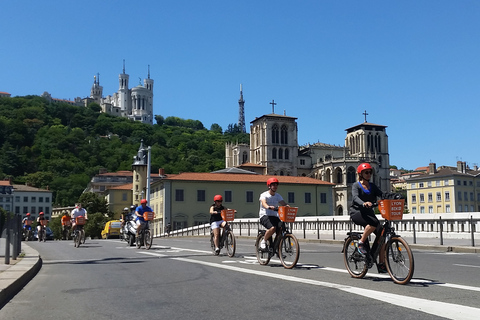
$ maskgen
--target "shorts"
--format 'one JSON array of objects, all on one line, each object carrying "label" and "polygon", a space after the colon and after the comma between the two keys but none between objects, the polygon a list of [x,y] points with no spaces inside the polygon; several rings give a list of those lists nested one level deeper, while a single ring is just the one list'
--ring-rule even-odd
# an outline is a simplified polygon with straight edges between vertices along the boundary
[{"label": "shorts", "polygon": [[136,220],[136,225],[138,226],[143,225],[141,226],[145,225],[146,222],[139,219]]},{"label": "shorts", "polygon": [[350,212],[350,216],[352,221],[356,224],[365,227],[369,225],[376,227],[376,229],[375,233],[376,235],[381,228],[380,222],[379,221],[372,210],[371,212],[359,211],[354,211]]},{"label": "shorts", "polygon": [[220,228],[222,223],[225,221],[221,220],[219,221],[214,221],[211,223],[211,227],[212,231],[214,229]]},{"label": "shorts", "polygon": [[283,224],[283,222],[276,216],[271,216],[265,215],[260,218],[260,223],[267,229],[269,229],[273,227],[276,227],[276,229],[282,228]]}]

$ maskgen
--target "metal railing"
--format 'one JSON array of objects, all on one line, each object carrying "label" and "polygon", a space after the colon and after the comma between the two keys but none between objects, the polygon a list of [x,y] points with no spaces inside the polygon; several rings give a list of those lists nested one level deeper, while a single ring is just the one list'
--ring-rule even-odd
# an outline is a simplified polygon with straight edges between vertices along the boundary
[{"label": "metal railing", "polygon": [[6,215],[5,224],[3,227],[3,230],[0,230],[0,235],[5,235],[5,246],[3,251],[5,255],[4,264],[10,264],[10,259],[16,260],[19,256],[21,252],[22,229],[21,222],[22,217],[19,215],[11,215],[7,213]]}]

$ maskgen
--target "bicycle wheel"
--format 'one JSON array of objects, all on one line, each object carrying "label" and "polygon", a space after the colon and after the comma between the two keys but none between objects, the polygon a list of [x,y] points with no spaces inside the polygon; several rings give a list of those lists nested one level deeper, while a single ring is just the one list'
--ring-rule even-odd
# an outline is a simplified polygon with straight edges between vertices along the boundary
[{"label": "bicycle wheel", "polygon": [[153,235],[149,229],[147,229],[146,231],[145,229],[144,239],[144,243],[147,250],[149,250],[151,248],[153,240]]},{"label": "bicycle wheel", "polygon": [[354,239],[351,237],[349,237],[345,240],[343,254],[344,252],[344,259],[345,267],[352,277],[357,278],[362,278],[366,275],[368,271],[368,267],[366,261],[366,256],[360,253],[357,248],[358,239]]},{"label": "bicycle wheel", "polygon": [[297,263],[299,258],[300,253],[300,249],[298,241],[296,237],[292,234],[287,234],[280,239],[278,251],[278,255],[280,260],[282,264],[286,269],[290,269],[294,267]]},{"label": "bicycle wheel", "polygon": [[77,231],[76,231],[74,240],[75,242],[75,247],[79,248],[78,247],[80,246],[81,242],[81,232]]},{"label": "bicycle wheel", "polygon": [[210,235],[210,239],[211,249],[213,254],[216,254],[215,250],[214,235],[212,231],[211,231]]},{"label": "bicycle wheel", "polygon": [[229,257],[233,257],[235,255],[236,247],[236,240],[234,235],[232,231],[228,230],[230,231],[226,231],[227,233],[225,239],[225,246],[227,250],[227,253]]},{"label": "bicycle wheel", "polygon": [[403,238],[399,237],[391,238],[387,244],[386,249],[386,264],[387,270],[389,274],[395,283],[400,284],[405,284],[409,282],[413,276],[414,270],[414,259],[413,254],[407,242]]},{"label": "bicycle wheel", "polygon": [[138,249],[140,249],[142,245],[143,239],[143,229],[136,237],[136,245]]},{"label": "bicycle wheel", "polygon": [[257,237],[255,245],[257,259],[260,265],[267,265],[269,262],[271,257],[269,253],[269,249],[261,249],[260,244],[263,239],[264,239],[264,235],[263,234],[259,234]]}]

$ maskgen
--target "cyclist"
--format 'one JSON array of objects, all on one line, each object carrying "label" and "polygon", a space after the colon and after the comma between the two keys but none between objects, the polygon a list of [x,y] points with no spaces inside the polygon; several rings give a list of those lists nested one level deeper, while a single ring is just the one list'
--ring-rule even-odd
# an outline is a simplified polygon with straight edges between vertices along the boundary
[{"label": "cyclist", "polygon": [[[380,235],[381,229],[381,225],[374,212],[373,206],[377,201],[377,197],[381,197],[383,193],[374,183],[370,182],[373,170],[369,163],[362,163],[357,167],[358,181],[352,185],[352,203],[349,210],[349,213],[353,222],[364,227],[364,231],[361,238],[358,243],[358,249],[360,253],[365,254],[367,253],[365,246],[368,236],[374,232],[376,236]],[[379,273],[383,273],[387,272],[384,261],[385,261],[384,250],[380,250],[378,269]]]},{"label": "cyclist", "polygon": [[268,242],[274,233],[279,233],[282,227],[282,223],[279,218],[278,213],[275,209],[280,205],[284,206],[288,206],[281,195],[277,191],[279,183],[278,179],[273,177],[268,179],[267,182],[268,190],[262,193],[259,198],[260,204],[260,208],[259,212],[260,222],[267,230],[263,239],[260,244],[261,249],[266,249]]},{"label": "cyclist", "polygon": [[77,203],[74,210],[72,210],[71,215],[71,217],[73,221],[72,228],[72,232],[74,232],[76,228],[76,218],[80,216],[84,216],[86,221],[88,218],[88,217],[86,209],[82,208],[82,204],[81,203]]},{"label": "cyclist", "polygon": [[45,228],[41,223],[42,220],[46,220],[48,223],[48,221],[45,217],[44,212],[40,212],[39,215],[39,217],[37,219],[37,229],[38,241],[41,241],[40,236],[39,238],[40,232],[41,230]]},{"label": "cyclist", "polygon": [[61,219],[62,229],[62,236],[63,240],[67,240],[67,239],[69,236],[69,232],[71,228],[72,223],[71,222],[71,218],[67,211],[65,210]]},{"label": "cyclist", "polygon": [[145,218],[144,220],[143,214],[146,212],[153,212],[153,210],[148,206],[147,205],[147,200],[143,198],[140,202],[141,205],[135,209],[136,221],[137,227],[137,231],[136,236],[138,237],[140,232],[144,227],[146,223]]},{"label": "cyclist", "polygon": [[122,212],[121,215],[121,227],[120,232],[124,233],[123,232],[123,228],[126,222],[127,217],[130,213],[129,208],[127,207],[125,207]]},{"label": "cyclist", "polygon": [[220,251],[219,245],[220,231],[220,227],[226,230],[228,229],[228,223],[222,219],[221,211],[227,209],[222,204],[224,198],[220,195],[214,195],[214,204],[211,205],[210,210],[210,214],[211,214],[210,218],[211,228],[213,232],[214,236],[215,252],[218,255]]},{"label": "cyclist", "polygon": [[[33,221],[33,219],[31,217],[30,213],[27,213],[25,218],[22,221],[23,229],[23,233],[26,237],[28,229],[29,230],[31,230],[31,225]],[[29,238],[28,240],[30,240]]]}]

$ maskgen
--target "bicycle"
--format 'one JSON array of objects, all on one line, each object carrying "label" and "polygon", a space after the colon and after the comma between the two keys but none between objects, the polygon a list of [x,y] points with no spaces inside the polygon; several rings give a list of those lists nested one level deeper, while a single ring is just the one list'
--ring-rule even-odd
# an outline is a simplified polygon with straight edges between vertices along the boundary
[{"label": "bicycle", "polygon": [[46,242],[46,228],[48,221],[49,220],[43,219],[45,220],[40,220],[40,228],[37,233],[38,241],[41,242],[41,241]]},{"label": "bicycle", "polygon": [[401,236],[396,234],[391,222],[393,220],[401,220],[403,216],[404,199],[396,199],[394,200],[387,199],[379,201],[379,209],[382,216],[385,220],[379,236],[375,238],[372,248],[367,240],[365,243],[367,254],[362,254],[358,249],[358,242],[361,238],[362,232],[348,232],[344,242],[342,253],[344,254],[344,260],[346,268],[350,275],[355,278],[363,278],[374,264],[378,265],[377,259],[382,250],[384,250],[385,256],[385,262],[387,271],[393,281],[398,284],[406,284],[412,279],[414,271],[414,259],[412,251],[408,244]]},{"label": "bicycle", "polygon": [[[228,221],[233,221],[234,219],[235,210],[231,209],[222,210],[221,214],[224,221],[226,221],[226,224],[220,237],[219,244],[220,251],[224,247],[226,248],[228,257],[234,257],[236,249],[236,241],[235,236],[228,223]],[[210,240],[212,252],[216,255],[220,254],[215,251],[216,246],[215,246],[213,230],[210,228]]]},{"label": "bicycle", "polygon": [[141,229],[139,230],[138,235],[136,238],[136,245],[139,250],[143,244],[145,247],[147,251],[151,248],[153,241],[153,234],[152,234],[149,226],[149,222],[154,219],[154,213],[152,212],[144,212],[143,216],[145,221],[145,223]]},{"label": "bicycle", "polygon": [[74,243],[74,247],[79,247],[81,243],[85,243],[85,233],[84,229],[85,221],[85,217],[83,216],[79,216],[75,218],[75,227],[73,239]]},{"label": "bicycle", "polygon": [[295,220],[298,208],[282,206],[274,209],[279,212],[280,221],[282,221],[280,233],[278,233],[272,237],[273,243],[273,247],[269,239],[265,249],[260,248],[260,243],[264,238],[266,230],[259,230],[258,233],[255,244],[257,259],[260,265],[267,265],[272,257],[276,254],[279,258],[282,265],[287,269],[291,269],[295,267],[299,259],[300,253],[300,247],[297,238],[290,232],[286,222],[294,222]]}]

